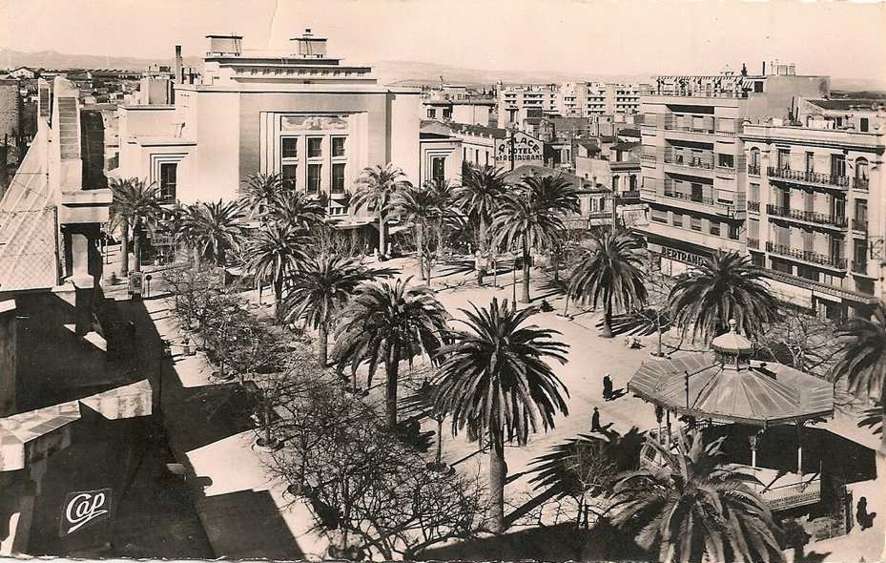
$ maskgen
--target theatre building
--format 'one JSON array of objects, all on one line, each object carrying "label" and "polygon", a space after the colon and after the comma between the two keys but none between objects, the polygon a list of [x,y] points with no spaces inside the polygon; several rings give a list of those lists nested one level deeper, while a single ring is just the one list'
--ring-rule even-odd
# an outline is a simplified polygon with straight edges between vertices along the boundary
[{"label": "theatre building", "polygon": [[330,194],[330,215],[354,219],[346,201],[364,167],[392,163],[403,170],[412,182],[418,182],[419,163],[420,93],[417,89],[379,87],[370,67],[345,65],[341,60],[326,55],[326,40],[307,31],[291,40],[292,47],[286,54],[244,51],[241,35],[210,35],[200,81],[192,84],[175,83],[174,105],[125,106],[120,108],[120,162],[117,177],[141,177],[158,184],[165,200],[187,202],[237,198],[244,180],[255,173],[280,174],[289,185],[310,195]]}]

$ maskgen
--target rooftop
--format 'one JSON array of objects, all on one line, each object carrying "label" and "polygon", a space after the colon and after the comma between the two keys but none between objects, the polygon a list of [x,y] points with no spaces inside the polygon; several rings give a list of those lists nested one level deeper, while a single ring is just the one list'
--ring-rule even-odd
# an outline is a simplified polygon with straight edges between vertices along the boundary
[{"label": "rooftop", "polygon": [[806,101],[819,107],[826,110],[868,110],[873,111],[882,110],[886,110],[886,100],[882,99],[807,99]]}]

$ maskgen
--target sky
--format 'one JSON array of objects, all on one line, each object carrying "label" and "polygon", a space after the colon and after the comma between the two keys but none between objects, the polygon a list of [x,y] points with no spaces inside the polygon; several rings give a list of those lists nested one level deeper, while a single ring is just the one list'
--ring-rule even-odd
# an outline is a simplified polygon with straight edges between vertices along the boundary
[{"label": "sky", "polygon": [[279,0],[0,0],[0,47],[22,51],[56,50],[63,53],[160,58],[170,57],[173,44],[181,44],[186,56],[202,55],[206,48],[205,34],[234,32],[243,36],[245,49],[287,49],[288,38],[311,26],[314,33],[328,37],[329,54],[356,63],[396,60],[438,63],[474,69],[503,70],[544,70],[589,74],[716,73],[727,64],[737,70],[744,61],[752,72],[759,71],[763,59],[795,63],[800,74],[828,74],[836,77],[886,79],[886,2],[817,2],[793,0],[750,1],[725,0]]}]

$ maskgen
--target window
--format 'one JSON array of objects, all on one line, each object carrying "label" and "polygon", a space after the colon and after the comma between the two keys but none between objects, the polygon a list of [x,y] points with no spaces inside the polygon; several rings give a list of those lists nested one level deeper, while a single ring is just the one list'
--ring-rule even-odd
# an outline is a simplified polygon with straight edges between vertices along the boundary
[{"label": "window", "polygon": [[436,157],[432,159],[432,180],[436,183],[443,183],[445,179],[445,157]]},{"label": "window", "polygon": [[755,81],[754,84],[754,92],[757,93],[763,93],[764,91],[764,83],[761,81]]},{"label": "window", "polygon": [[668,223],[668,212],[663,210],[651,209],[651,219],[656,222],[663,223]]},{"label": "window", "polygon": [[857,158],[855,166],[855,172],[856,186],[866,190],[868,185],[869,175],[869,166],[868,161],[864,158]]},{"label": "window", "polygon": [[730,154],[726,154],[718,153],[718,167],[733,168],[734,166],[734,156]]},{"label": "window", "polygon": [[435,119],[436,117],[436,108],[428,108],[427,111],[427,117],[430,119]]},{"label": "window", "polygon": [[345,189],[345,163],[332,163],[332,174],[331,193],[344,193]]},{"label": "window", "polygon": [[345,145],[346,137],[334,137],[331,139],[332,151],[332,156],[333,158],[346,156],[345,149]]},{"label": "window", "polygon": [[159,198],[161,202],[170,202],[176,200],[177,167],[177,163],[164,162],[160,164],[160,175]]},{"label": "window", "polygon": [[298,157],[297,143],[298,139],[295,137],[282,137],[281,140],[281,157],[284,159],[294,159]]},{"label": "window", "polygon": [[833,176],[842,177],[846,175],[846,166],[845,157],[842,155],[831,155],[831,175]]},{"label": "window", "polygon": [[452,110],[449,108],[444,108],[442,112],[443,118],[444,119],[451,119],[452,114]]},{"label": "window", "polygon": [[318,137],[312,137],[307,139],[308,145],[308,158],[315,158],[322,157],[322,138]]},{"label": "window", "polygon": [[716,221],[711,221],[709,225],[709,229],[710,235],[719,237],[721,234],[721,224]]},{"label": "window", "polygon": [[297,164],[283,164],[281,169],[284,186],[290,189],[295,189],[297,186]]},{"label": "window", "polygon": [[691,183],[691,200],[695,202],[703,202],[704,198],[704,193],[702,184],[698,183]]},{"label": "window", "polygon": [[748,171],[750,174],[759,175],[760,171],[760,150],[756,148],[752,148],[750,151],[750,159],[748,167]]},{"label": "window", "polygon": [[868,132],[869,130],[869,119],[867,118],[860,118],[860,126],[859,128],[860,132]]},{"label": "window", "polygon": [[856,221],[862,223],[866,223],[868,214],[867,201],[858,199],[855,199],[855,210],[854,217]]},{"label": "window", "polygon": [[739,226],[730,224],[729,226],[728,233],[728,237],[733,240],[738,240],[739,238]]},{"label": "window", "polygon": [[690,226],[692,230],[701,232],[702,228],[701,219],[697,217],[691,217],[690,220]]},{"label": "window", "polygon": [[682,227],[684,226],[683,215],[679,213],[674,213],[673,216],[673,225],[678,227]]},{"label": "window", "polygon": [[777,154],[777,165],[780,170],[790,169],[790,149],[778,149]]},{"label": "window", "polygon": [[805,172],[814,172],[814,152],[805,152]]},{"label": "window", "polygon": [[636,191],[637,187],[637,180],[636,176],[632,175],[630,176],[629,177],[629,187],[630,191]]},{"label": "window", "polygon": [[756,202],[760,202],[760,185],[757,183],[749,183],[749,201]]},{"label": "window", "polygon": [[307,189],[307,193],[318,193],[320,189],[321,175],[321,164],[308,164]]}]

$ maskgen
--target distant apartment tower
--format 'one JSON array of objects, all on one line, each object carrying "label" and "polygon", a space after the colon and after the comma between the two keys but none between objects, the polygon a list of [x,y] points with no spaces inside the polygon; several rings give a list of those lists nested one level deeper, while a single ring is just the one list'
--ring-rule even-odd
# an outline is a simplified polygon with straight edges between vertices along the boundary
[{"label": "distant apartment tower", "polygon": [[869,307],[884,297],[883,275],[886,258],[886,185],[881,169],[886,139],[886,103],[869,100],[801,100],[792,121],[774,119],[763,123],[745,125],[741,135],[747,167],[748,196],[747,245],[754,262],[767,269],[775,287],[786,299],[834,320],[869,312]]},{"label": "distant apartment tower", "polygon": [[528,117],[540,117],[545,114],[557,113],[559,89],[557,84],[548,84],[504,85],[499,82],[497,90],[497,108],[499,128],[504,128],[512,124],[520,124]]},{"label": "distant apartment tower", "polygon": [[744,146],[740,135],[744,122],[770,117],[788,117],[798,97],[818,97],[829,93],[829,77],[764,74],[749,76],[744,70],[739,74],[658,76],[655,80],[655,93],[641,97],[642,178],[641,196],[649,205],[649,223],[636,229],[647,239],[654,266],[669,274],[676,274],[701,261],[719,249],[747,252],[747,176]]}]

